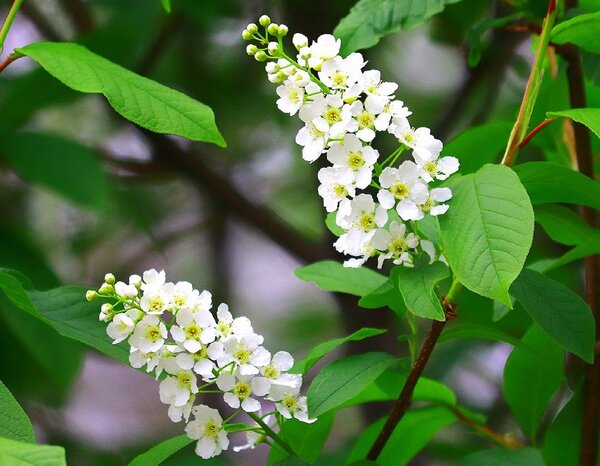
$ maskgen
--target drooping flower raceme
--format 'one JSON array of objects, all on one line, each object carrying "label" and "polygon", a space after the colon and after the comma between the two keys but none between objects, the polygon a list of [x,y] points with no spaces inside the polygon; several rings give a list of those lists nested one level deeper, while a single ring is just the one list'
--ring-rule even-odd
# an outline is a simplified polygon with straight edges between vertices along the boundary
[{"label": "drooping flower raceme", "polygon": [[[245,40],[257,42],[248,45],[246,51],[258,61],[265,61],[269,81],[278,85],[276,92],[278,109],[292,116],[298,115],[303,124],[295,139],[302,148],[302,157],[311,164],[324,154],[331,166],[322,167],[317,174],[320,184],[318,190],[327,212],[335,217],[337,225],[345,231],[334,244],[337,251],[352,257],[343,264],[348,267],[359,267],[372,257],[378,256],[378,268],[388,259],[397,265],[412,266],[415,256],[424,252],[437,259],[444,260],[437,246],[423,235],[418,222],[429,216],[443,215],[448,209],[452,193],[450,188],[437,186],[458,170],[459,162],[456,157],[440,155],[444,145],[425,127],[414,128],[409,122],[410,110],[394,95],[398,89],[397,83],[383,81],[379,70],[365,70],[366,62],[360,53],[353,53],[346,57],[339,56],[341,41],[328,33],[309,44],[308,38],[302,34],[294,34],[292,42],[296,50],[295,56],[287,55],[283,45],[283,38],[288,32],[287,26],[274,24],[264,15],[259,21],[265,33],[255,24],[249,24],[241,35]],[[394,136],[399,146],[388,157],[381,157],[373,145],[379,132]]]},{"label": "drooping flower raceme", "polygon": [[[302,375],[288,372],[294,364],[292,356],[283,350],[272,355],[263,345],[264,338],[255,332],[249,319],[245,317],[233,317],[226,303],[219,306],[215,317],[211,312],[213,296],[207,291],[198,292],[189,282],[167,283],[165,272],[152,269],[143,273],[142,277],[136,275],[130,276],[129,283],[117,282],[112,274],[106,274],[104,283],[98,291],[89,290],[86,295],[89,301],[101,297],[110,301],[102,305],[99,319],[108,324],[106,330],[115,345],[126,340],[130,347],[129,360],[132,366],[139,369],[144,368],[161,380],[159,386],[160,400],[169,406],[168,415],[173,422],[186,421],[185,431],[190,438],[197,440],[196,453],[204,459],[216,456],[229,447],[228,428],[231,420],[241,411],[275,423],[268,432],[261,431],[260,424],[241,429],[235,424],[236,431],[245,430],[257,435],[255,441],[263,440],[277,429],[279,420],[292,417],[305,422],[314,422],[307,416],[306,397],[301,395]],[[225,403],[235,410],[225,420],[217,410],[202,404],[195,404],[196,399],[206,393],[220,393]],[[268,405],[272,408],[270,413],[260,414]]]}]

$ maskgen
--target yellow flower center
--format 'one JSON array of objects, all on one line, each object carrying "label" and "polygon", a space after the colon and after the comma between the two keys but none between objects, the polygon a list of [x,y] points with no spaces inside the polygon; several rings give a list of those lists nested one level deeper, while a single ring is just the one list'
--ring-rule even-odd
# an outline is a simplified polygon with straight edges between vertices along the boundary
[{"label": "yellow flower center", "polygon": [[177,307],[181,307],[185,305],[186,304],[186,300],[184,296],[180,295],[175,295],[173,299],[173,300]]},{"label": "yellow flower center", "polygon": [[361,153],[350,153],[348,159],[348,165],[352,170],[357,171],[362,167],[365,165],[365,161]]},{"label": "yellow flower center", "polygon": [[407,185],[404,183],[399,182],[401,183],[397,183],[390,188],[390,191],[395,198],[399,199],[403,199],[407,197],[409,193],[409,189]]},{"label": "yellow flower center", "polygon": [[333,124],[338,122],[341,121],[341,112],[339,108],[331,107],[328,106],[323,116],[326,121],[327,121],[329,125],[333,125]]},{"label": "yellow flower center", "polygon": [[368,112],[364,111],[358,116],[357,121],[360,129],[369,128],[373,126],[375,119],[374,115]]},{"label": "yellow flower center", "polygon": [[247,398],[251,393],[251,389],[250,385],[244,382],[238,382],[235,387],[234,386],[233,392],[238,398],[243,399]]},{"label": "yellow flower center", "polygon": [[298,91],[295,89],[289,93],[288,98],[289,101],[295,104],[299,102],[300,101],[300,97]]},{"label": "yellow flower center", "polygon": [[154,296],[156,297],[152,297],[149,301],[149,308],[151,312],[159,312],[163,310],[164,304],[163,299],[159,296]]},{"label": "yellow flower center", "polygon": [[275,378],[279,375],[279,371],[272,366],[273,365],[269,365],[265,367],[263,371],[263,375],[267,378],[271,379]]},{"label": "yellow flower center", "polygon": [[360,217],[359,222],[358,222],[360,226],[364,231],[368,231],[376,227],[376,224],[375,219],[373,214],[364,214]]},{"label": "yellow flower center", "polygon": [[298,408],[298,404],[297,399],[291,396],[287,396],[289,397],[284,398],[281,403],[289,412],[293,412],[297,410]]},{"label": "yellow flower center", "polygon": [[342,73],[342,72],[338,70],[331,76],[331,80],[334,86],[345,86],[346,82],[347,76]]},{"label": "yellow flower center", "polygon": [[182,388],[188,389],[191,387],[192,377],[190,373],[186,372],[179,372],[177,376],[178,385]]},{"label": "yellow flower center", "polygon": [[424,164],[424,169],[433,177],[435,177],[437,174],[438,173],[437,166],[434,162],[430,161]]},{"label": "yellow flower center", "polygon": [[151,341],[152,342],[156,342],[160,337],[161,339],[161,333],[159,328],[160,327],[151,325],[146,328],[145,335],[146,339]]},{"label": "yellow flower center", "polygon": [[346,189],[343,185],[337,184],[336,184],[333,189],[336,196],[339,197],[343,197],[347,196],[348,193]]},{"label": "yellow flower center", "polygon": [[229,324],[224,322],[220,322],[217,326],[217,328],[218,332],[222,334],[223,336],[227,336],[231,333],[231,329]]},{"label": "yellow flower center", "polygon": [[217,438],[219,433],[221,429],[219,425],[216,424],[214,420],[209,420],[205,425],[204,432],[204,436],[207,437],[213,438]]},{"label": "yellow flower center", "polygon": [[201,335],[202,331],[202,330],[196,323],[192,323],[187,326],[184,329],[185,334],[187,339],[196,339]]},{"label": "yellow flower center", "polygon": [[248,350],[241,348],[234,353],[234,359],[235,359],[241,364],[245,364],[249,363],[251,354]]},{"label": "yellow flower center", "polygon": [[403,238],[398,238],[394,240],[390,246],[389,250],[395,255],[399,255],[408,250],[408,246],[406,242]]}]

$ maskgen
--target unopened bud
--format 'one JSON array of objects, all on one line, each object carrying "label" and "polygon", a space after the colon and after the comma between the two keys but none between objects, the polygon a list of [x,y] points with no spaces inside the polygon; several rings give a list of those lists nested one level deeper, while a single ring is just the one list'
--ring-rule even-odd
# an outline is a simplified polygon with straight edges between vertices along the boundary
[{"label": "unopened bud", "polygon": [[267,15],[262,15],[259,19],[259,24],[264,27],[266,27],[270,25],[271,24],[271,20],[269,16]]},{"label": "unopened bud", "polygon": [[268,74],[270,74],[277,73],[279,70],[279,66],[277,63],[273,62],[269,62],[265,65],[265,69]]},{"label": "unopened bud", "polygon": [[87,301],[91,301],[95,300],[98,296],[98,294],[96,291],[92,290],[88,290],[86,293],[86,299]]},{"label": "unopened bud", "polygon": [[304,35],[299,33],[295,33],[293,36],[292,41],[296,49],[300,51],[303,48],[308,46],[308,38]]},{"label": "unopened bud", "polygon": [[289,29],[286,25],[282,24],[280,24],[278,30],[278,35],[282,37],[286,36],[288,34],[289,30]]},{"label": "unopened bud", "polygon": [[142,282],[142,278],[138,275],[134,274],[129,277],[129,284],[134,286],[138,288],[140,287]]},{"label": "unopened bud", "polygon": [[105,283],[100,287],[99,292],[102,295],[106,295],[112,293],[114,290],[114,288],[111,284]]},{"label": "unopened bud", "polygon": [[305,46],[306,47],[302,47],[299,51],[299,56],[303,59],[308,59],[311,55],[311,50],[310,48]]},{"label": "unopened bud", "polygon": [[254,23],[250,23],[246,28],[247,31],[252,35],[257,33],[258,31],[258,26]]},{"label": "unopened bud", "polygon": [[277,36],[279,31],[279,26],[275,23],[270,23],[267,28],[267,32],[272,35]]},{"label": "unopened bud", "polygon": [[260,62],[265,61],[268,57],[266,53],[264,51],[260,50],[254,56],[255,59]]},{"label": "unopened bud", "polygon": [[249,44],[246,48],[246,53],[251,56],[255,55],[258,51],[258,47],[257,46],[253,44]]},{"label": "unopened bud", "polygon": [[276,42],[270,42],[268,45],[268,52],[270,55],[275,57],[280,55],[279,54],[280,50],[279,49],[279,44]]},{"label": "unopened bud", "polygon": [[253,35],[246,29],[244,30],[243,30],[241,35],[243,39],[247,41],[252,39]]},{"label": "unopened bud", "polygon": [[107,273],[104,278],[105,283],[111,284],[111,285],[115,283],[116,280],[114,275],[111,273]]}]

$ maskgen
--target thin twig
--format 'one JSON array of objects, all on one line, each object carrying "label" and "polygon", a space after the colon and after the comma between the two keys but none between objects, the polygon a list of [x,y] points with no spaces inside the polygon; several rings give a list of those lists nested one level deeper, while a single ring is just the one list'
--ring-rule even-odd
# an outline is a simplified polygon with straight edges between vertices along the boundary
[{"label": "thin twig", "polygon": [[456,281],[447,296],[441,299],[446,317],[445,321],[433,321],[419,354],[409,374],[400,394],[393,407],[383,427],[372,446],[367,455],[368,460],[376,461],[395,429],[410,407],[415,387],[424,370],[436,344],[448,320],[455,317],[455,306],[451,303],[460,286]]},{"label": "thin twig", "polygon": [[492,429],[489,425],[476,422],[463,414],[458,408],[451,406],[449,408],[459,421],[475,430],[476,431],[484,435],[505,448],[512,449],[516,449],[524,447],[524,444],[509,434],[501,434]]},{"label": "thin twig", "polygon": [[3,50],[4,42],[10,29],[15,18],[24,0],[14,0],[14,1],[0,29],[0,52]]},{"label": "thin twig", "polygon": [[0,73],[4,71],[11,63],[24,56],[16,53],[12,53],[6,57],[1,63],[0,61]]},{"label": "thin twig", "polygon": [[544,120],[525,136],[518,146],[519,148],[520,149],[526,146],[533,137],[538,133],[545,127],[557,119],[555,118],[548,118]]}]

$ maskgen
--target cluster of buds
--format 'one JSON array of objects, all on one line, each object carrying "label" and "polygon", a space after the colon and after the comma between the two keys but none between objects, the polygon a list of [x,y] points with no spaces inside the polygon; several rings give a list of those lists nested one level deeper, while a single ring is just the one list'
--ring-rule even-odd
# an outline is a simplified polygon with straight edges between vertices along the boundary
[{"label": "cluster of buds", "polygon": [[[159,390],[161,402],[169,405],[168,414],[173,422],[186,421],[185,431],[190,438],[198,440],[195,452],[204,459],[218,455],[229,447],[228,431],[246,431],[249,443],[236,449],[250,448],[274,434],[281,419],[295,418],[303,422],[314,422],[307,417],[306,397],[301,395],[302,375],[287,372],[292,368],[294,361],[289,353],[282,351],[272,354],[262,346],[264,338],[255,332],[247,317],[233,317],[226,304],[219,304],[215,317],[211,312],[213,296],[207,291],[198,292],[189,282],[166,283],[165,272],[151,269],[141,275],[132,275],[127,283],[116,280],[113,274],[107,274],[99,290],[89,290],[85,297],[91,301],[99,297],[110,301],[102,304],[99,319],[107,324],[107,333],[115,345],[126,340],[130,348],[129,362],[133,368],[144,368],[161,380]],[[195,402],[199,396],[218,393],[233,411],[225,420],[216,409]],[[246,413],[258,423],[240,428],[240,424],[229,422],[240,413]],[[275,426],[269,427],[268,422],[274,422]]]},{"label": "cluster of buds", "polygon": [[[378,268],[388,259],[399,265],[412,266],[416,254],[423,250],[434,260],[445,260],[433,242],[421,237],[417,222],[430,215],[437,216],[445,213],[449,207],[446,203],[453,196],[450,188],[437,186],[439,181],[445,180],[459,169],[459,159],[450,156],[440,157],[443,145],[426,127],[413,128],[407,119],[412,113],[394,94],[399,86],[395,83],[382,81],[379,70],[362,71],[366,63],[361,53],[353,53],[344,58],[339,55],[341,41],[330,34],[322,35],[310,45],[307,37],[297,33],[291,38],[296,52],[294,58],[286,53],[282,39],[289,32],[286,26],[273,24],[266,15],[258,20],[265,33],[253,22],[241,33],[244,40],[256,42],[247,45],[247,52],[259,61],[265,61],[269,81],[277,84],[277,108],[291,116],[298,114],[304,125],[296,135],[296,142],[301,146],[303,159],[312,163],[324,154],[331,165],[320,169],[318,173],[320,184],[318,192],[328,213],[335,213],[335,223],[345,231],[334,244],[337,251],[352,257],[343,263],[349,267],[360,267],[371,257],[378,256]],[[381,157],[373,143],[378,132],[389,133],[397,139],[398,147],[388,157]]]}]

